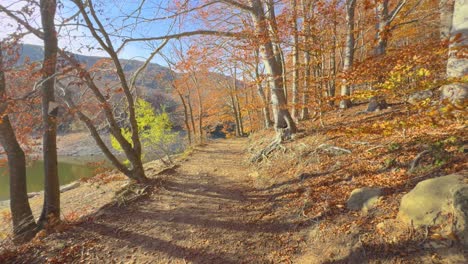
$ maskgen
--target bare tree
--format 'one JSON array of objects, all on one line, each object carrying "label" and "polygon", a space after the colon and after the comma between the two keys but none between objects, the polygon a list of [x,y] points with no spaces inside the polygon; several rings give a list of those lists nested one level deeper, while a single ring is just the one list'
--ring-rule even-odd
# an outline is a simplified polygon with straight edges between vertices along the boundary
[{"label": "bare tree", "polygon": [[[346,75],[352,68],[354,57],[355,40],[354,33],[354,18],[355,12],[356,0],[346,0],[346,39],[344,55],[343,72]],[[350,87],[347,81],[344,77],[343,82],[341,89],[341,96],[350,96]],[[344,99],[340,101],[340,108],[344,109],[351,107],[351,101],[348,99]]]},{"label": "bare tree", "polygon": [[44,170],[45,179],[44,184],[44,203],[42,212],[39,221],[41,225],[47,224],[51,224],[55,221],[60,220],[60,186],[58,174],[57,147],[56,139],[57,135],[57,120],[58,108],[55,102],[55,76],[57,63],[58,41],[54,22],[57,5],[56,0],[40,0],[40,6],[41,18],[43,31],[44,51],[44,55],[42,69],[43,78],[42,87],[42,107],[43,129],[43,148]]},{"label": "bare tree", "polygon": [[309,91],[311,84],[311,52],[307,47],[310,45],[312,37],[312,24],[313,8],[316,1],[301,0],[302,11],[303,15],[303,51],[304,49],[303,62],[304,71],[303,82],[302,100],[301,119],[303,120],[309,118],[309,110],[308,106],[309,100]]},{"label": "bare tree", "polygon": [[[116,69],[117,73],[128,107],[128,123],[131,129],[131,137],[130,141],[125,138],[122,133],[122,128],[114,114],[112,104],[99,88],[89,71],[72,55],[62,49],[57,49],[60,56],[69,63],[68,67],[72,68],[86,86],[90,89],[98,103],[106,119],[110,132],[121,146],[125,155],[130,162],[130,168],[123,164],[110,150],[100,135],[96,126],[90,118],[78,108],[72,100],[66,84],[62,83],[60,86],[66,101],[70,107],[72,107],[81,121],[86,125],[96,143],[101,149],[105,155],[117,169],[130,178],[138,182],[147,182],[141,158],[141,144],[138,133],[138,129],[135,114],[134,100],[130,86],[127,80],[112,41],[104,26],[95,12],[94,7],[91,1],[87,1],[87,5],[78,0],[72,1],[77,7],[80,15],[82,15],[86,26],[102,48],[108,53]],[[24,19],[4,6],[0,4],[0,10],[37,37],[41,39],[45,39],[45,33],[35,28]]]},{"label": "bare tree", "polygon": [[26,165],[25,154],[18,141],[13,127],[11,123],[7,112],[8,104],[6,96],[6,78],[5,74],[6,68],[3,59],[3,48],[4,43],[0,42],[0,130],[0,143],[5,150],[7,155],[10,179],[10,208],[12,216],[13,226],[13,234],[15,242],[24,242],[33,238],[37,230],[37,226],[30,207],[27,194],[26,181]]},{"label": "bare tree", "polygon": [[298,12],[297,1],[299,0],[291,0],[292,21],[293,39],[292,64],[293,63],[292,98],[292,107],[291,114],[292,118],[297,119],[297,108],[299,91],[299,42],[298,25],[297,18],[298,20],[297,10]]}]

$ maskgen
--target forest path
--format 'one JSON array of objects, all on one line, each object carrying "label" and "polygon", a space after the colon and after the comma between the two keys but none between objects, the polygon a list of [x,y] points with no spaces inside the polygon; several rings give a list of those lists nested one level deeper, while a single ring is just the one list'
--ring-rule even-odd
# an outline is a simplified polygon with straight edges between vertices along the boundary
[{"label": "forest path", "polygon": [[204,147],[198,149],[172,173],[162,176],[162,184],[149,197],[123,207],[111,207],[102,209],[96,218],[91,221],[81,224],[62,235],[58,234],[55,239],[59,241],[72,241],[81,251],[79,258],[74,257],[72,262],[79,263],[255,263],[289,263],[289,258],[297,249],[301,239],[298,230],[298,224],[271,217],[271,211],[277,207],[272,201],[272,190],[258,190],[254,188],[245,159],[246,139],[215,140]]}]

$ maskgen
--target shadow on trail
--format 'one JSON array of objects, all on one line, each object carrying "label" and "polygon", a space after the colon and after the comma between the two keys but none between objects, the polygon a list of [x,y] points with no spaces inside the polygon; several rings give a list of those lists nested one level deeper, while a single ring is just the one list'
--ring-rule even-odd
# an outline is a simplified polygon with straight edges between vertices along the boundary
[{"label": "shadow on trail", "polygon": [[298,215],[295,208],[284,209],[286,197],[278,199],[284,195],[300,192],[298,188],[263,190],[254,188],[249,182],[248,171],[242,164],[242,151],[240,147],[220,142],[199,150],[179,168],[170,174],[158,176],[154,183],[153,191],[147,198],[127,204],[122,207],[112,206],[101,209],[97,217],[92,221],[80,227],[99,236],[103,242],[127,255],[132,255],[131,249],[122,249],[126,244],[133,248],[139,248],[151,255],[159,262],[180,259],[197,263],[269,263],[276,257],[274,252],[289,249],[285,245],[296,241],[288,238],[316,223],[316,221]]},{"label": "shadow on trail", "polygon": [[120,240],[124,240],[136,247],[140,247],[153,252],[161,252],[173,257],[185,259],[200,264],[209,262],[210,263],[222,263],[231,264],[237,263],[232,256],[203,252],[203,248],[190,248],[182,247],[155,237],[145,235],[109,226],[104,224],[94,223],[92,231],[104,237],[111,237]]},{"label": "shadow on trail", "polygon": [[[178,209],[174,209],[176,210],[152,212],[136,212],[138,216],[150,220],[159,222],[164,221],[192,226],[196,226],[204,228],[219,229],[223,229],[233,231],[239,231],[251,233],[282,233],[290,231],[297,231],[298,228],[304,228],[313,223],[311,222],[301,221],[288,223],[274,222],[240,222],[236,219],[232,221],[223,221],[210,218],[210,216],[194,215],[192,210]],[[173,218],[167,219],[169,215]]]},{"label": "shadow on trail", "polygon": [[247,197],[244,196],[241,189],[228,189],[224,188],[214,185],[210,184],[190,183],[182,183],[174,181],[166,181],[162,184],[164,184],[164,188],[170,191],[190,194],[204,196],[212,198],[218,198],[222,199],[233,200],[242,202],[247,200]]}]

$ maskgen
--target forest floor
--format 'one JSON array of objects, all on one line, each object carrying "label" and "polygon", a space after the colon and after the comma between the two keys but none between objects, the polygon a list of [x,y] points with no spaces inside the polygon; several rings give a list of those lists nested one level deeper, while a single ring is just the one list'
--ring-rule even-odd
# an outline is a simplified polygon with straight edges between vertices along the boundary
[{"label": "forest floor", "polygon": [[[177,157],[178,168],[163,171],[156,161],[144,165],[151,180],[150,188],[138,187],[147,194],[138,199],[119,206],[111,196],[123,185],[122,179],[111,174],[97,180],[107,185],[105,205],[93,212],[69,211],[66,223],[52,230],[42,232],[29,244],[19,247],[0,247],[0,263],[260,263],[467,263],[468,251],[450,238],[442,238],[437,227],[428,229],[406,226],[396,221],[401,198],[423,180],[462,171],[468,177],[468,166],[466,122],[443,121],[436,125],[427,123],[420,112],[408,113],[401,104],[377,113],[362,113],[365,106],[361,104],[348,111],[335,110],[325,115],[321,123],[313,119],[301,123],[301,130],[294,140],[284,142],[281,147],[258,163],[252,164],[247,160],[269,144],[274,136],[274,131],[262,131],[241,139],[216,140]],[[362,187],[381,187],[384,191],[375,208],[369,211],[352,211],[345,207],[351,191]],[[89,203],[86,194],[80,197],[80,187],[64,194],[64,211]],[[427,149],[434,153],[424,158],[415,171],[409,169],[417,154]],[[411,119],[404,127],[400,127],[402,117]],[[94,187],[83,191],[100,195]],[[74,203],[65,198],[75,193]],[[340,151],[327,151],[326,146],[331,146]]]},{"label": "forest floor", "polygon": [[[290,208],[274,202],[274,198],[284,194],[269,190],[254,188],[245,159],[246,139],[216,140],[206,146],[197,149],[173,171],[159,176],[154,182],[156,186],[147,197],[123,206],[111,205],[103,208],[95,214],[67,227],[25,247],[3,255],[4,261],[15,263],[209,263],[258,263],[287,262],[297,251],[304,240],[305,228],[312,223],[303,219]],[[152,174],[156,170],[148,170],[148,176],[153,179],[157,176]]]}]

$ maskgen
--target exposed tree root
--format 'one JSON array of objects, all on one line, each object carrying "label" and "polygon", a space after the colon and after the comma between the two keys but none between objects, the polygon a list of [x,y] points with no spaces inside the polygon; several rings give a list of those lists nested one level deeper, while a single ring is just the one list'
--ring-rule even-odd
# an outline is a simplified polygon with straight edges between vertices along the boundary
[{"label": "exposed tree root", "polygon": [[119,207],[125,205],[149,194],[148,189],[151,187],[148,185],[134,184],[130,184],[122,189],[116,193],[115,198],[115,202]]},{"label": "exposed tree root", "polygon": [[431,151],[429,150],[425,150],[421,152],[414,158],[410,165],[409,172],[412,172],[418,167],[421,160],[425,155],[431,153]]},{"label": "exposed tree root", "polygon": [[314,152],[316,152],[320,150],[322,150],[326,152],[334,155],[351,154],[351,152],[350,150],[335,146],[327,144],[320,144]]},{"label": "exposed tree root", "polygon": [[262,161],[265,159],[267,159],[270,154],[276,150],[282,148],[281,144],[285,136],[284,137],[285,132],[281,131],[279,132],[278,132],[275,139],[270,144],[255,155],[249,160],[253,163],[257,163]]}]

